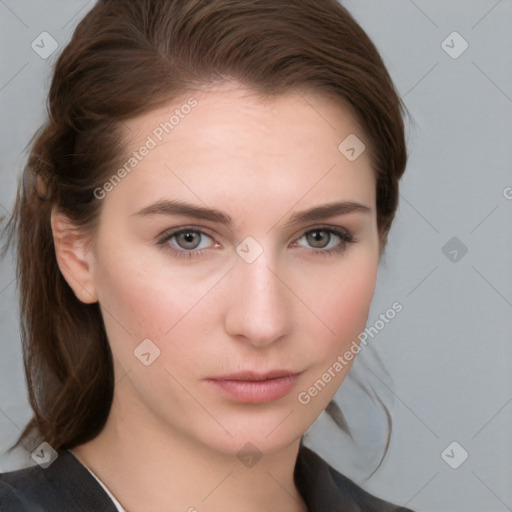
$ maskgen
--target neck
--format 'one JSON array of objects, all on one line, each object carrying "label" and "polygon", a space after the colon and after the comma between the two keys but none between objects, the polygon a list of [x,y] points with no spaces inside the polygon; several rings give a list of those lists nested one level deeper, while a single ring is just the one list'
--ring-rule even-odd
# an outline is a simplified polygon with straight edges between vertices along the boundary
[{"label": "neck", "polygon": [[139,421],[131,403],[129,410],[115,394],[109,417],[103,430],[96,438],[73,449],[78,458],[102,481],[127,512],[142,510],[157,511],[254,512],[264,510],[271,511],[302,512],[307,511],[305,504],[295,485],[293,477],[300,439],[276,452],[263,454],[256,464],[252,458],[218,451],[194,439],[160,425],[158,419]]}]

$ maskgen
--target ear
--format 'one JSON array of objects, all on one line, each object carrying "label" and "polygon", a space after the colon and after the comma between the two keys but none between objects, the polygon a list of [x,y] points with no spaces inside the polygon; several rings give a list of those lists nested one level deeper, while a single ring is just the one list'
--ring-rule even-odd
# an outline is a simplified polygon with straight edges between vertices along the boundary
[{"label": "ear", "polygon": [[90,241],[90,237],[87,236],[74,225],[67,216],[53,208],[51,214],[51,225],[57,262],[63,276],[77,297],[81,302],[89,304],[97,302],[97,295],[93,269],[93,256]]}]

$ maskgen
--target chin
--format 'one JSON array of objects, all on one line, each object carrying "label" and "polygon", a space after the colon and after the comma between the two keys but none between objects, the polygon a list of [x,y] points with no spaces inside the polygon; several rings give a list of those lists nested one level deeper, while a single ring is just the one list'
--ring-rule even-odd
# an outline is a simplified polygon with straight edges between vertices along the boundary
[{"label": "chin", "polygon": [[229,434],[221,428],[217,429],[218,435],[204,441],[213,449],[231,455],[239,457],[247,451],[256,453],[254,455],[276,453],[286,448],[295,442],[299,441],[301,437],[310,426],[316,418],[303,418],[299,421],[297,408],[286,407],[282,409],[277,409],[274,413],[255,419],[253,414],[245,418],[240,418],[230,423],[224,421],[223,425]]}]

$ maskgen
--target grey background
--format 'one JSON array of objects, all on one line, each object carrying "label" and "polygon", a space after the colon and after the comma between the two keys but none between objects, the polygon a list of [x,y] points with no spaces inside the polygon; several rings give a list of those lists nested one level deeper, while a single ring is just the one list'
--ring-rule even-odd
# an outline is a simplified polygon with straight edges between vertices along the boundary
[{"label": "grey background", "polygon": [[[398,300],[404,308],[362,351],[354,370],[375,383],[379,391],[393,407],[393,429],[389,453],[377,473],[365,480],[376,462],[374,446],[385,436],[374,411],[360,402],[356,387],[348,381],[337,394],[363,452],[354,449],[324,413],[307,435],[308,443],[328,461],[375,494],[420,511],[512,511],[511,463],[512,401],[512,228],[512,173],[512,0],[349,0],[343,2],[376,43],[412,116],[408,128],[410,161],[402,184],[400,206],[380,272],[368,326]],[[59,51],[44,60],[30,46],[43,30],[51,34],[62,49],[78,21],[95,3],[82,0],[0,0],[1,75],[0,80],[1,135],[0,139],[1,163],[0,213],[7,214],[12,207],[16,180],[25,160],[24,147],[43,120],[51,67]],[[4,454],[30,416],[22,368],[13,263],[8,258],[0,263],[0,472],[32,463],[28,453]],[[454,470],[440,455],[454,440],[470,454],[466,461]],[[442,42],[456,30],[470,46],[456,59],[444,51]],[[463,47],[457,36],[446,39],[452,55]],[[369,369],[380,357],[389,373]],[[461,449],[448,450],[450,462],[458,462]],[[453,236],[452,246],[442,249]]]}]

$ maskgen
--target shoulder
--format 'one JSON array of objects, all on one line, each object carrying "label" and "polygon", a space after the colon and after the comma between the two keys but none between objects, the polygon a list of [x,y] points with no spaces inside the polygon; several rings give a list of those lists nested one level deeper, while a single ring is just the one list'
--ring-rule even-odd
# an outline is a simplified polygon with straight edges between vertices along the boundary
[{"label": "shoulder", "polygon": [[60,451],[56,460],[44,470],[40,465],[0,474],[0,512],[43,512],[60,510],[83,512],[92,511],[116,512],[115,506],[99,484],[84,466],[80,464],[69,451]]},{"label": "shoulder", "polygon": [[380,499],[368,493],[348,478],[338,472],[313,451],[301,444],[295,470],[295,481],[298,488],[305,500],[308,508],[311,512],[322,510],[352,512],[413,512],[409,509],[395,505]]}]

